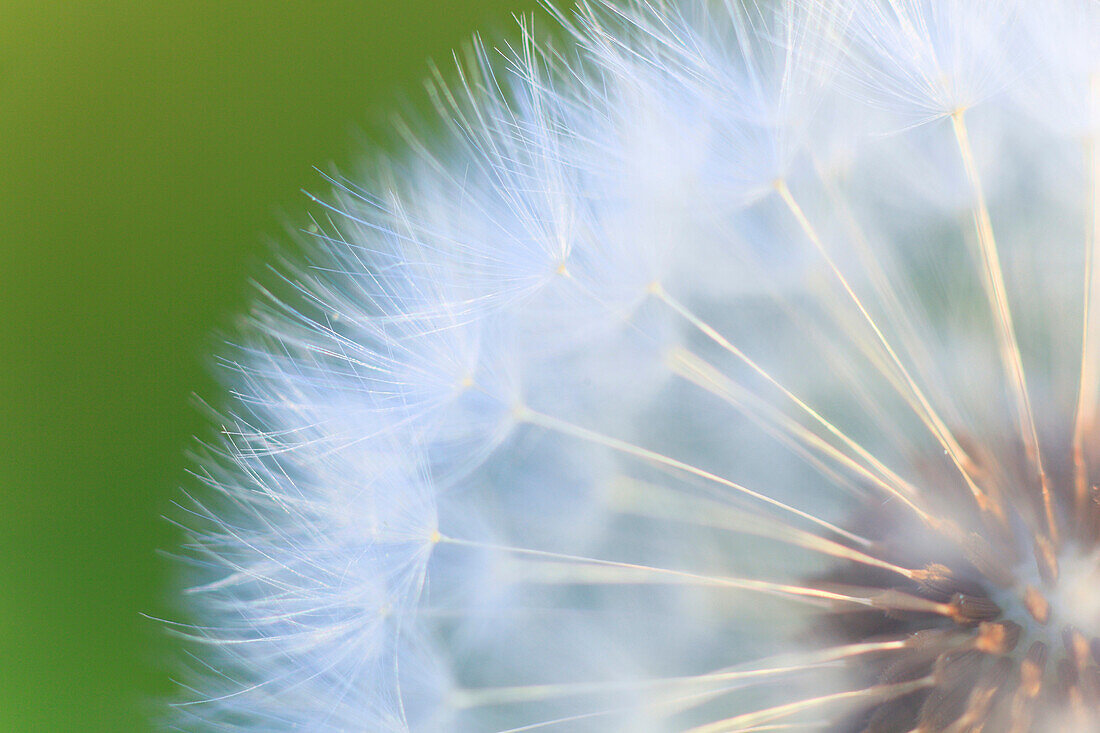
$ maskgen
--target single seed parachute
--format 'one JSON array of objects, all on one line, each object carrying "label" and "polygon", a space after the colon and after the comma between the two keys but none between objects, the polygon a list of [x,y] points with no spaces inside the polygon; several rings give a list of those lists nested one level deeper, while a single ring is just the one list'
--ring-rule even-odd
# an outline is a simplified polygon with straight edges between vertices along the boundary
[{"label": "single seed parachute", "polygon": [[725,0],[591,0],[555,15],[565,32],[538,41],[528,20],[499,56],[476,42],[452,80],[431,85],[444,133],[409,137],[405,153],[374,162],[368,176],[332,176],[304,239],[307,259],[278,266],[222,361],[230,397],[221,435],[196,457],[198,483],[181,503],[189,533],[190,621],[172,627],[192,642],[171,722],[181,730],[484,731],[1090,731],[1100,729],[1100,5],[1097,0]]}]

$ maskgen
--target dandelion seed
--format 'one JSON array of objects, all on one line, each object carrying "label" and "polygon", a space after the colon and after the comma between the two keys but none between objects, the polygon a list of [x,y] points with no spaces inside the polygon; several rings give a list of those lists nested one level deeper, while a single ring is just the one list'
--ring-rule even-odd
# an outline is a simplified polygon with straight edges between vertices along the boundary
[{"label": "dandelion seed", "polygon": [[199,487],[182,503],[197,580],[188,598],[198,622],[174,627],[194,643],[175,720],[181,729],[425,731],[1035,731],[1100,729],[1100,254],[1100,4],[1092,0],[860,0],[856,2],[591,0],[558,17],[566,44],[538,43],[528,20],[498,59],[477,43],[452,82],[432,87],[447,134],[410,144],[374,181],[333,179],[307,237],[309,263],[281,265],[224,362],[232,399],[222,436],[197,459]]}]

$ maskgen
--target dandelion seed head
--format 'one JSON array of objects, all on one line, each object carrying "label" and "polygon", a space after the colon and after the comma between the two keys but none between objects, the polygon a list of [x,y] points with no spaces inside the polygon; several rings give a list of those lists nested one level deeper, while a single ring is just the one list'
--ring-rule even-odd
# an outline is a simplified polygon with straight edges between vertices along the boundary
[{"label": "dandelion seed head", "polygon": [[1087,731],[1100,727],[1100,281],[1095,0],[860,0],[854,3],[597,0],[555,15],[566,32],[543,40],[527,18],[498,55],[475,41],[451,77],[440,71],[429,87],[446,130],[438,138],[407,134],[407,151],[355,175],[328,175],[299,258],[277,264],[220,363],[229,394],[217,438],[196,455],[196,487],[181,501],[193,586],[187,596],[192,621],[172,626],[191,641],[175,722],[181,729],[434,731],[617,730]]}]

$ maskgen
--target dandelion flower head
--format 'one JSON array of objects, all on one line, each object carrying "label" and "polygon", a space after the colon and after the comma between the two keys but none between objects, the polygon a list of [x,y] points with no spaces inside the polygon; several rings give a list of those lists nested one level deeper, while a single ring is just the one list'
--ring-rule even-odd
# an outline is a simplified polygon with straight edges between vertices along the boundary
[{"label": "dandelion flower head", "polygon": [[277,265],[220,364],[230,395],[220,438],[201,451],[185,502],[192,623],[176,627],[192,641],[172,722],[183,730],[438,731],[1086,731],[1100,728],[1100,4],[1094,0],[591,0],[554,14],[562,32],[542,39],[527,19],[498,53],[479,44],[431,85],[443,132],[408,136],[404,152],[327,179],[298,256]]}]

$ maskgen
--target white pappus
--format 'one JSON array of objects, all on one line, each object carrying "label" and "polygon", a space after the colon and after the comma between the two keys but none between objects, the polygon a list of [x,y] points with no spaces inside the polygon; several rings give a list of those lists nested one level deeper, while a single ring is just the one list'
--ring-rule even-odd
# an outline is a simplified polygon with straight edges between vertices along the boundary
[{"label": "white pappus", "polygon": [[527,20],[499,55],[476,43],[451,80],[431,86],[444,131],[429,139],[409,134],[404,153],[373,162],[368,175],[330,178],[305,243],[307,261],[279,263],[222,362],[230,396],[221,436],[196,459],[198,484],[182,503],[194,583],[185,601],[194,622],[173,626],[191,642],[171,723],[183,730],[436,731],[1032,731],[1100,729],[1100,116],[1100,2],[1092,0],[590,0],[554,15],[564,32],[537,40]]}]

